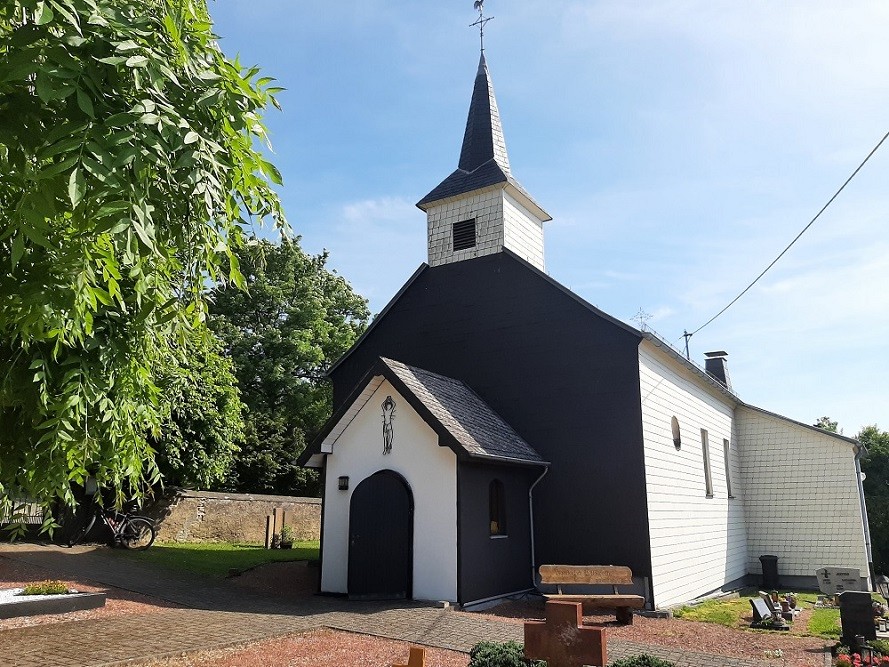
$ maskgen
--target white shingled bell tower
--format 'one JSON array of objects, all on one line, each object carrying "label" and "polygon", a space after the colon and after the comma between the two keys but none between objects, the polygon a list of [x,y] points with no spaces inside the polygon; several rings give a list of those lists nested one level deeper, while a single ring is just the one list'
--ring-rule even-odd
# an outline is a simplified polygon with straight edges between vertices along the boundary
[{"label": "white shingled bell tower", "polygon": [[544,257],[543,223],[552,219],[533,199],[512,176],[498,110],[484,54],[482,49],[464,136],[458,168],[416,205],[427,213],[428,241],[428,265],[435,266],[501,252],[507,248],[541,270],[545,270]]}]

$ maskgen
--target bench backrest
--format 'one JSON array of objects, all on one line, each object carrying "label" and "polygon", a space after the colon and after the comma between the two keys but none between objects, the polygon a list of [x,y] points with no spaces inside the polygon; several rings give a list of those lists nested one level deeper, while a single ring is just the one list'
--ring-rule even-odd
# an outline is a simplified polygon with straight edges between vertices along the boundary
[{"label": "bench backrest", "polygon": [[542,565],[538,568],[542,584],[606,584],[610,585],[623,584],[633,584],[631,568],[624,566],[586,566],[564,565]]}]

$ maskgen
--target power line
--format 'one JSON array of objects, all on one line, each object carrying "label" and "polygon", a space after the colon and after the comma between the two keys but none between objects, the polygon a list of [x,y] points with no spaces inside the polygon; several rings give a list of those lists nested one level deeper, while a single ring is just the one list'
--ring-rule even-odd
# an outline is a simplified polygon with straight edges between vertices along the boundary
[{"label": "power line", "polygon": [[686,340],[686,351],[688,347],[688,339],[710,324],[725,312],[755,285],[783,256],[814,223],[833,202],[886,140],[889,136],[888,131],[874,147],[841,186],[803,229],[799,233],[764,270],[727,305],[715,315],[702,325],[690,333],[685,332],[683,336]]}]

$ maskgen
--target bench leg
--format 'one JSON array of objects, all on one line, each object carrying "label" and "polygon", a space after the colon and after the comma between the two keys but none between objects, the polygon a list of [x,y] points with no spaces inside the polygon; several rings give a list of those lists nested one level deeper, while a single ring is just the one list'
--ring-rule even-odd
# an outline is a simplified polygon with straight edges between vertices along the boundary
[{"label": "bench leg", "polygon": [[633,625],[633,615],[632,610],[628,607],[621,607],[616,609],[616,618],[619,623],[627,625]]}]

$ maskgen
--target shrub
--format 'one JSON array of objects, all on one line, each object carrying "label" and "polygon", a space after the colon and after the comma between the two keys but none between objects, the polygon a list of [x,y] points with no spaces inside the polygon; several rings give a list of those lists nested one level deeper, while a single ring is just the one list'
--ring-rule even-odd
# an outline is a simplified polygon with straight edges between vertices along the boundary
[{"label": "shrub", "polygon": [[55,595],[68,593],[67,585],[64,582],[56,580],[44,580],[46,581],[37,582],[26,585],[21,595]]},{"label": "shrub", "polygon": [[648,654],[639,654],[639,655],[619,660],[612,663],[612,667],[675,667],[674,663],[670,662]]},{"label": "shrub", "polygon": [[523,645],[513,641],[503,643],[491,642],[479,642],[470,650],[470,661],[468,667],[526,667],[530,665],[534,667],[545,667],[546,663],[542,661],[529,661],[524,658]]},{"label": "shrub", "polygon": [[889,655],[889,640],[877,639],[868,642],[868,645],[878,651],[884,655]]}]

